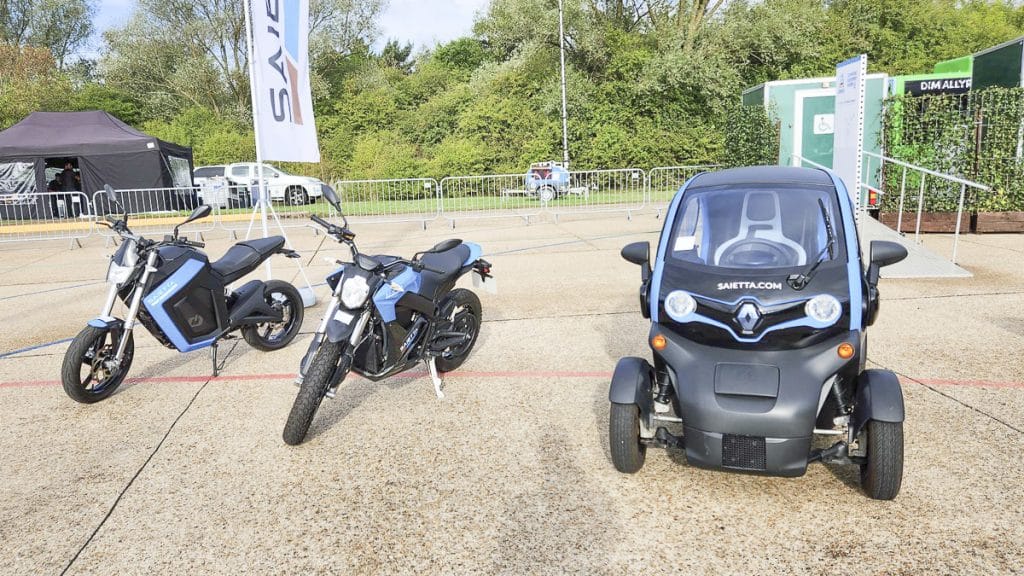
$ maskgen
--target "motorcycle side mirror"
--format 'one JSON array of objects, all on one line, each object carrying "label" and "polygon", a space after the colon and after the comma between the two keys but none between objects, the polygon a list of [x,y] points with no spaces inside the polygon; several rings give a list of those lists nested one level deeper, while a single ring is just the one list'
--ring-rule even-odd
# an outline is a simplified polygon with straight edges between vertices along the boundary
[{"label": "motorcycle side mirror", "polygon": [[122,205],[119,201],[116,194],[115,190],[109,184],[105,184],[104,189],[108,203],[108,207],[113,207],[117,209],[126,215],[126,212]]},{"label": "motorcycle side mirror", "polygon": [[883,241],[872,241],[870,245],[870,263],[868,271],[868,284],[872,286],[877,286],[880,276],[880,268],[897,263],[903,260],[907,257],[908,253],[905,247],[895,242]]},{"label": "motorcycle side mirror", "polygon": [[179,228],[191,222],[204,218],[209,215],[212,209],[209,205],[204,204],[196,208],[184,221],[174,228],[173,236],[177,239]]},{"label": "motorcycle side mirror", "polygon": [[340,201],[338,196],[335,190],[331,186],[324,184],[322,188],[323,195],[330,205],[336,209],[339,213],[341,212]]},{"label": "motorcycle side mirror", "polygon": [[449,239],[441,242],[437,244],[425,253],[439,253],[448,251],[453,249],[462,244],[462,239]]}]

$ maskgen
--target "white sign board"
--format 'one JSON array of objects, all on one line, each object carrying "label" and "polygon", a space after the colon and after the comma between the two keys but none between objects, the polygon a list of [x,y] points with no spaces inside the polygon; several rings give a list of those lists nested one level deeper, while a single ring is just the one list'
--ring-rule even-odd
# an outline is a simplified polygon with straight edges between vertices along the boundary
[{"label": "white sign board", "polygon": [[825,135],[834,134],[835,130],[835,114],[820,114],[814,116],[813,123],[813,133],[816,135]]},{"label": "white sign board", "polygon": [[263,2],[252,2],[253,66],[253,90],[254,120],[257,124],[259,154],[262,159],[301,162],[320,162],[320,157],[311,96],[308,53],[309,0],[267,0]]},{"label": "white sign board", "polygon": [[836,93],[834,127],[833,170],[842,179],[858,210],[859,217],[861,202],[861,179],[865,116],[867,61],[867,55],[860,55],[838,65],[836,75]]}]

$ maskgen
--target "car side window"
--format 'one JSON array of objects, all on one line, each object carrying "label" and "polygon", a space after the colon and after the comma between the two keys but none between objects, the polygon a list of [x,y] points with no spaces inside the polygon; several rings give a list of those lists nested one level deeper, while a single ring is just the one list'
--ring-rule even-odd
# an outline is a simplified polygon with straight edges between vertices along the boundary
[{"label": "car side window", "polygon": [[704,213],[701,197],[693,197],[687,201],[682,214],[682,219],[676,233],[671,247],[673,256],[679,259],[696,262],[705,262],[702,250],[704,235]]},{"label": "car side window", "polygon": [[249,170],[248,166],[242,165],[244,166],[236,166],[232,167],[231,172],[231,176],[236,176],[247,177]]}]

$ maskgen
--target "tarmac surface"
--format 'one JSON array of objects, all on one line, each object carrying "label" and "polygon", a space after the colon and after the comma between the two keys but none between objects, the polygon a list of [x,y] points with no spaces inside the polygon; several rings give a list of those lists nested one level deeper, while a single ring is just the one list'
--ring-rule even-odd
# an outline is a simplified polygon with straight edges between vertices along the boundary
[{"label": "tarmac surface", "polygon": [[[462,368],[446,377],[447,400],[437,401],[424,370],[377,384],[353,377],[320,410],[305,444],[292,448],[280,436],[296,391],[292,377],[322,311],[326,287],[316,288],[322,303],[307,311],[303,334],[287,350],[261,354],[240,341],[215,380],[206,351],[182,355],[165,349],[139,329],[130,381],[104,402],[86,407],[69,400],[58,383],[66,343],[102,306],[108,246],[95,237],[73,251],[64,242],[0,245],[0,456],[0,574],[304,573],[865,574],[1024,574],[1024,316],[1024,236],[964,236],[959,261],[973,278],[882,280],[882,313],[871,334],[870,362],[900,373],[907,402],[906,458],[902,493],[890,503],[864,497],[854,468],[813,464],[804,478],[782,479],[706,471],[687,466],[681,452],[649,449],[646,466],[634,476],[617,473],[609,459],[607,391],[611,372],[620,356],[650,356],[645,340],[649,326],[638,311],[639,270],[617,255],[626,242],[656,239],[662,222],[649,213],[527,225],[514,219],[430,224],[354,225],[363,251],[406,255],[453,236],[481,243],[497,277],[497,295],[480,291],[485,320],[474,354]],[[345,255],[339,246],[310,231],[289,231],[314,284],[330,270],[322,255]],[[206,238],[211,259],[223,253],[231,242],[223,235]],[[950,250],[950,236],[927,236],[925,245],[943,255]],[[277,259],[275,277],[291,280],[297,271],[291,260]]]}]

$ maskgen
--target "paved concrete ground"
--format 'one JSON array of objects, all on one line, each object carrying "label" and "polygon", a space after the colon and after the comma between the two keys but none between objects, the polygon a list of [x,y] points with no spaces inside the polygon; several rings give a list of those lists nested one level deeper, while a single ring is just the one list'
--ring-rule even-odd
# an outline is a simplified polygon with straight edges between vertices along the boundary
[{"label": "paved concrete ground", "polygon": [[[460,223],[454,235],[483,244],[498,278],[499,294],[481,294],[486,322],[473,357],[447,380],[447,401],[436,401],[428,378],[420,373],[376,385],[354,378],[319,412],[306,445],[290,449],[279,438],[296,391],[290,381],[309,335],[280,353],[263,354],[239,344],[219,379],[211,379],[205,353],[178,355],[161,348],[149,334],[138,332],[133,381],[100,405],[79,406],[66,397],[57,382],[65,344],[33,347],[72,337],[102,303],[106,248],[97,239],[72,252],[62,243],[0,247],[0,452],[0,574],[223,573],[599,573],[1004,574],[1024,571],[1024,362],[1024,236],[967,236],[961,244],[962,262],[975,276],[969,279],[883,280],[883,316],[871,332],[870,361],[903,374],[908,413],[904,488],[895,502],[872,502],[858,490],[856,470],[815,465],[804,478],[787,480],[702,471],[689,467],[677,452],[651,451],[642,472],[623,476],[610,465],[606,435],[608,375],[621,355],[646,355],[646,324],[637,311],[638,270],[617,256],[623,243],[655,238],[661,222],[648,215],[525,225],[515,221]],[[363,248],[408,255],[454,234],[439,223],[422,232],[416,225],[357,226]],[[323,238],[301,230],[292,234],[317,283],[329,268],[313,251]],[[925,244],[939,253],[949,248],[949,237],[929,237]],[[323,307],[308,310],[304,330],[311,331]],[[229,243],[213,238],[207,251],[219,256]],[[290,279],[295,269],[281,259],[278,274]],[[320,253],[339,253],[330,243]]]}]

